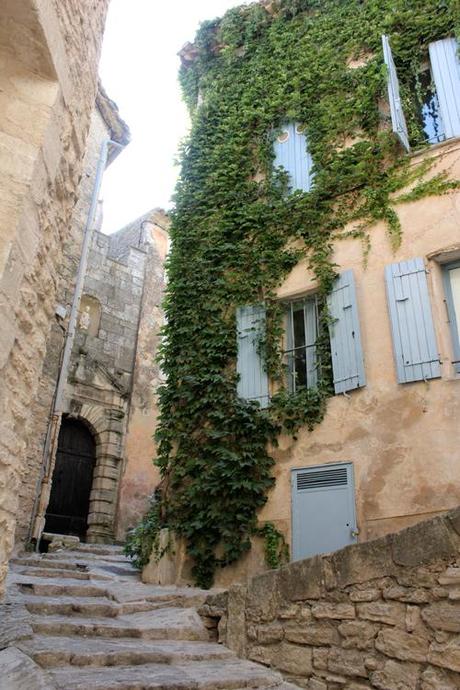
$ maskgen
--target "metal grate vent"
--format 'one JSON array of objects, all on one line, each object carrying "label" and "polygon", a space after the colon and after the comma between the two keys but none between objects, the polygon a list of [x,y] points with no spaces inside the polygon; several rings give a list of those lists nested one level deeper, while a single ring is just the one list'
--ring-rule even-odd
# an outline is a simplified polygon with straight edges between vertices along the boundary
[{"label": "metal grate vent", "polygon": [[299,473],[297,475],[297,490],[306,490],[316,488],[320,488],[346,486],[348,482],[347,471],[347,467],[341,467],[322,470]]}]

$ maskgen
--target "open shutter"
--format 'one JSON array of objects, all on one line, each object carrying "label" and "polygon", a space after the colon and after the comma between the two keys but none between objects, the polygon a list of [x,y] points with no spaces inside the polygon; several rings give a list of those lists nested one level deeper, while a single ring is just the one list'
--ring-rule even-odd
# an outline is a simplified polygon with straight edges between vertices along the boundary
[{"label": "open shutter", "polygon": [[393,130],[399,138],[404,148],[409,152],[410,148],[407,127],[404,114],[402,107],[399,90],[399,83],[397,74],[388,37],[383,34],[382,39],[384,60],[388,70],[387,82],[388,84],[388,95],[390,107]]},{"label": "open shutter", "polygon": [[305,134],[299,130],[299,124],[291,122],[283,125],[281,129],[281,134],[275,141],[274,147],[275,157],[274,165],[277,167],[282,166],[289,174],[291,191],[300,190],[307,192],[311,190],[312,184],[312,169],[313,163],[312,158],[308,150],[308,144]]},{"label": "open shutter", "polygon": [[457,52],[458,46],[456,38],[448,38],[429,44],[429,50],[431,67],[438,97],[440,111],[444,126],[446,139],[460,136],[460,64]]},{"label": "open shutter", "polygon": [[328,306],[331,323],[329,328],[330,334],[331,352],[335,393],[342,393],[365,385],[365,374],[355,287],[353,273],[351,269],[340,274],[335,282],[333,290],[328,297]]},{"label": "open shutter", "polygon": [[415,258],[386,266],[385,273],[387,292],[398,381],[403,383],[440,377],[440,364],[431,312],[425,266],[422,258]]},{"label": "open shutter", "polygon": [[237,332],[238,346],[237,371],[240,377],[237,390],[240,397],[249,400],[258,400],[261,407],[267,407],[269,400],[268,375],[264,368],[262,359],[259,353],[259,343],[265,332],[265,308],[261,305],[250,305],[237,309]]}]

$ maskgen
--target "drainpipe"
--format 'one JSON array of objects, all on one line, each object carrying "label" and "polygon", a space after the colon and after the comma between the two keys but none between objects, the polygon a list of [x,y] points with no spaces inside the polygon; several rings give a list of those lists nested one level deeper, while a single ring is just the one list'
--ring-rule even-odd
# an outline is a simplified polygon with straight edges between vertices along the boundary
[{"label": "drainpipe", "polygon": [[85,228],[73,299],[63,349],[62,358],[57,380],[51,413],[44,444],[43,458],[31,520],[28,541],[35,540],[35,549],[38,550],[45,523],[45,515],[49,500],[52,474],[57,447],[58,438],[63,407],[64,395],[67,382],[71,355],[74,342],[81,296],[82,294],[92,236],[93,224],[104,171],[107,165],[108,149],[109,144],[118,147],[123,148],[120,144],[111,140],[106,140],[102,143],[98,161],[95,180]]}]

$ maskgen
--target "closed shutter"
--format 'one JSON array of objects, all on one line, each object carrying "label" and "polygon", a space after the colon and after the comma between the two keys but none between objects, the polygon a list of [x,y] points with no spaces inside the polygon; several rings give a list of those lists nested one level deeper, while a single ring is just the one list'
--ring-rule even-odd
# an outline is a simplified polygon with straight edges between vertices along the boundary
[{"label": "closed shutter", "polygon": [[365,385],[365,374],[356,296],[353,272],[349,270],[340,274],[336,280],[332,292],[328,297],[328,306],[331,323],[329,328],[335,393],[342,393]]},{"label": "closed shutter", "polygon": [[267,407],[269,400],[268,375],[264,368],[262,359],[259,352],[260,342],[265,333],[265,308],[261,305],[250,305],[237,309],[237,334],[238,344],[237,371],[240,376],[237,389],[239,397],[249,400],[257,400],[261,407]]},{"label": "closed shutter", "polygon": [[458,46],[456,39],[448,38],[429,44],[429,50],[432,72],[438,97],[440,111],[444,126],[446,139],[460,136],[460,64],[457,52]]},{"label": "closed shutter", "polygon": [[383,34],[382,39],[384,60],[388,70],[387,80],[388,88],[388,95],[390,107],[393,131],[396,133],[406,151],[410,150],[407,126],[401,102],[399,90],[399,82],[388,37]]},{"label": "closed shutter", "polygon": [[304,133],[300,131],[298,123],[287,123],[281,127],[281,133],[277,138],[274,145],[275,159],[274,165],[283,167],[288,172],[291,191],[300,190],[307,192],[312,188],[312,169],[313,163],[312,158],[308,150],[308,145],[306,137]]},{"label": "closed shutter", "polygon": [[386,266],[385,271],[387,293],[398,381],[403,383],[440,377],[440,364],[431,312],[425,266],[422,258],[415,258]]}]

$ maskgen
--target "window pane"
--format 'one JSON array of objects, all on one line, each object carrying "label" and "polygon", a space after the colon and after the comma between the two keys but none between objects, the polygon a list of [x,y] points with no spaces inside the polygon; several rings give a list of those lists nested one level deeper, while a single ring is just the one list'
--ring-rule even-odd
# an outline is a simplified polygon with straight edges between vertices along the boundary
[{"label": "window pane", "polygon": [[295,360],[295,385],[296,389],[300,387],[305,387],[307,384],[306,359],[306,349],[302,349],[295,352],[294,356]]},{"label": "window pane", "polygon": [[298,302],[293,305],[293,319],[294,341],[294,348],[304,347],[306,342],[305,337],[305,330],[304,307],[304,302]]},{"label": "window pane", "polygon": [[434,143],[440,142],[445,140],[445,133],[443,124],[440,113],[438,98],[429,66],[427,66],[417,77],[416,89],[420,107],[421,124],[427,141]]},{"label": "window pane", "polygon": [[453,306],[455,313],[457,325],[457,336],[460,341],[460,273],[460,267],[449,270],[449,275],[452,294],[452,298]]}]

